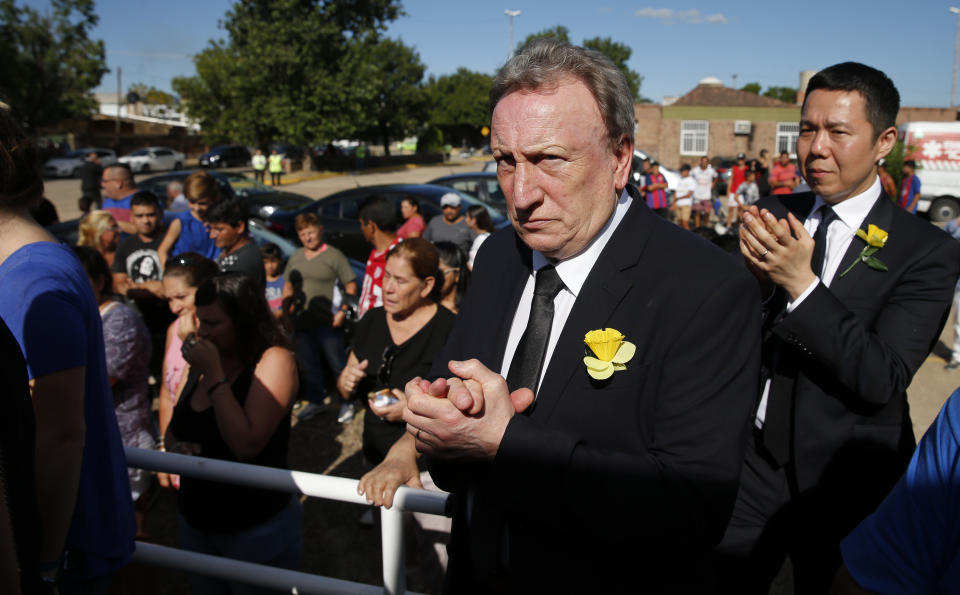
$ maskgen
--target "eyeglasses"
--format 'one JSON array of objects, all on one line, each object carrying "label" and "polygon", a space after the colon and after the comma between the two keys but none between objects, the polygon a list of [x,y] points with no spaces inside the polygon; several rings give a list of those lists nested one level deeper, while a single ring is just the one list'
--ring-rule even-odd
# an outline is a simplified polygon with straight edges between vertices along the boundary
[{"label": "eyeglasses", "polygon": [[377,374],[377,380],[379,385],[384,386],[389,383],[392,372],[392,364],[399,351],[399,346],[392,344],[386,347],[383,352],[381,364]]}]

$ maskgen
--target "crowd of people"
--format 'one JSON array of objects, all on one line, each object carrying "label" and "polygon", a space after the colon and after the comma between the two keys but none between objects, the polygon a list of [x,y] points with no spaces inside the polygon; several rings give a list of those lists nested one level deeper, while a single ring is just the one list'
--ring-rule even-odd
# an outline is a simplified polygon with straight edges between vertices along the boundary
[{"label": "crowd of people", "polygon": [[[360,280],[341,251],[326,242],[317,215],[299,214],[294,225],[301,245],[287,260],[275,244],[257,245],[249,233],[245,200],[221,197],[212,176],[196,171],[181,185],[186,208],[162,224],[168,201],[136,189],[127,166],[100,168],[100,194],[79,226],[77,246],[64,246],[28,213],[44,192],[36,150],[6,107],[0,109],[0,341],[6,410],[0,425],[0,589],[10,593],[104,593],[132,555],[152,485],[177,491],[178,544],[187,550],[296,569],[301,547],[302,505],[289,493],[127,468],[122,447],[150,448],[284,469],[293,415],[305,422],[338,402],[338,422],[363,414],[362,454],[369,467],[358,488],[371,504],[391,506],[398,487],[435,484],[454,494],[449,564],[442,589],[449,593],[567,592],[764,593],[789,555],[797,593],[946,592],[959,589],[951,507],[956,493],[957,397],[952,398],[915,454],[905,389],[944,326],[960,272],[960,242],[912,215],[920,189],[910,163],[893,196],[879,164],[895,143],[898,92],[884,73],[856,62],[833,65],[811,78],[803,107],[796,166],[785,151],[775,163],[739,154],[728,185],[726,224],[735,234],[743,264],[688,232],[709,225],[718,175],[705,156],[696,167],[683,166],[673,196],[657,162],[649,161],[641,185],[628,184],[633,148],[633,103],[623,74],[600,53],[545,38],[530,43],[498,72],[491,95],[491,144],[513,227],[496,233],[484,208],[463,209],[455,192],[441,197],[442,214],[426,222],[415,199],[370,198],[359,208],[358,221],[371,250]],[[191,574],[194,594],[239,592],[232,582]]]}]

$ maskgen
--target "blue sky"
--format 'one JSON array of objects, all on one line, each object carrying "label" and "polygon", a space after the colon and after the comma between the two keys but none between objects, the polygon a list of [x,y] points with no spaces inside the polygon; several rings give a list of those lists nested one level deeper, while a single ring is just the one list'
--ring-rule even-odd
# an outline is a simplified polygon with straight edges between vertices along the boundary
[{"label": "blue sky", "polygon": [[[736,73],[738,87],[748,82],[797,87],[800,70],[816,69],[845,60],[861,61],[886,71],[898,86],[905,106],[944,106],[949,105],[957,18],[948,12],[949,2],[924,1],[906,3],[887,0],[856,2],[842,0],[783,3],[730,0],[723,2],[641,2],[547,0],[451,2],[408,0],[403,3],[406,15],[390,25],[388,33],[417,49],[430,74],[448,74],[461,67],[492,73],[506,59],[509,47],[509,20],[503,9],[522,10],[514,21],[516,41],[549,26],[565,25],[576,43],[595,36],[608,36],[633,48],[630,66],[644,76],[641,93],[658,102],[666,95],[683,95],[705,77],[714,75],[731,87]],[[203,49],[210,39],[224,36],[217,24],[232,3],[228,0],[163,0],[158,3],[100,0],[96,4],[101,21],[93,34],[106,42],[108,67],[114,71],[105,76],[98,91],[116,91],[116,66],[122,67],[124,89],[136,81],[168,90],[173,76],[194,74],[189,56]],[[31,6],[44,7],[44,0],[26,0]]]}]

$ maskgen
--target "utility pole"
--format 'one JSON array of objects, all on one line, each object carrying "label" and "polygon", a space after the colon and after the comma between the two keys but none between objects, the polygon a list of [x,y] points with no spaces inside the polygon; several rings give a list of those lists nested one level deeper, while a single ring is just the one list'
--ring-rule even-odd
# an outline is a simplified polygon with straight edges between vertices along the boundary
[{"label": "utility pole", "polygon": [[734,74],[732,75],[733,87],[735,89],[737,89],[737,82],[738,74]]},{"label": "utility pole", "polygon": [[949,10],[952,13],[957,15],[957,27],[955,39],[955,46],[953,70],[953,75],[951,93],[951,107],[956,106],[956,101],[955,96],[957,79],[958,63],[958,55],[960,55],[960,8],[954,7],[950,7]]},{"label": "utility pole", "polygon": [[509,55],[512,58],[514,54],[514,17],[521,14],[521,10],[513,10],[507,9],[503,12],[509,17],[510,21]]},{"label": "utility pole", "polygon": [[121,85],[122,74],[121,69],[118,65],[117,72],[117,96],[116,109],[115,132],[115,138],[114,149],[119,152],[120,140],[120,113],[122,97],[122,90],[121,92],[122,84]]}]

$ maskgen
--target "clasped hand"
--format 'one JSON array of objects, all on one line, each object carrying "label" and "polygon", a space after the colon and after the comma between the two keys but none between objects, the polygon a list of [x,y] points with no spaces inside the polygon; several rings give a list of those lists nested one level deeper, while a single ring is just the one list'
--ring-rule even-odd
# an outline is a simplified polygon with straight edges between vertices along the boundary
[{"label": "clasped hand", "polygon": [[755,206],[751,206],[741,216],[743,224],[740,228],[740,248],[747,265],[762,283],[772,282],[784,288],[793,300],[797,298],[817,279],[810,266],[815,243],[800,221],[792,213],[788,213],[787,219],[778,219],[766,209],[760,210]]},{"label": "clasped hand", "polygon": [[489,369],[476,359],[464,361],[452,361],[447,365],[455,377],[430,382],[417,377],[405,386],[407,404],[403,411],[403,419],[407,424],[407,431],[414,436],[418,452],[443,458],[467,460],[492,460],[496,454],[510,419],[517,413],[523,411],[533,403],[534,395],[529,389],[519,389],[511,394],[503,377]]}]

